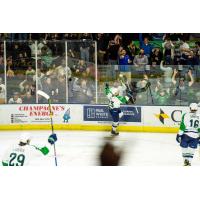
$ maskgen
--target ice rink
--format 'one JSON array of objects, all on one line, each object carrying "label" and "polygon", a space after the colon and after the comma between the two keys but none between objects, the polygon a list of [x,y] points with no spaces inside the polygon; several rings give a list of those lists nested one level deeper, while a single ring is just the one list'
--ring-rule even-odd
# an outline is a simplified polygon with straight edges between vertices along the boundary
[{"label": "ice rink", "polygon": [[[175,140],[176,134],[142,133],[135,133],[121,132],[119,136],[115,137],[110,141],[118,148],[124,150],[124,155],[121,161],[121,165],[126,166],[181,166],[182,164],[181,149]],[[109,132],[81,131],[56,131],[58,138],[58,143],[57,141],[56,146],[58,157],[58,166],[95,166],[99,165],[99,161],[98,156],[105,141],[110,134]],[[1,160],[5,151],[10,145],[18,143],[19,138],[22,131],[0,131],[0,158]],[[47,156],[42,155],[38,157],[33,157],[30,166],[54,166],[53,148],[51,148],[51,153]],[[51,131],[31,131],[32,139],[31,144],[36,145],[43,146],[47,144],[47,138]],[[193,160],[192,165],[200,165],[200,161],[198,149],[195,153],[195,156]]]}]

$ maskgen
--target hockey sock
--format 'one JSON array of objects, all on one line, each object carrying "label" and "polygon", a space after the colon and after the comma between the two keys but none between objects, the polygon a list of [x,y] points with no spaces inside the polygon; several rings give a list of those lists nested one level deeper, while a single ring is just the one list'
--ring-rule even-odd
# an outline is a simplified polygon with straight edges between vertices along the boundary
[{"label": "hockey sock", "polygon": [[112,126],[112,130],[116,132],[117,128],[119,124],[119,122],[113,122]]},{"label": "hockey sock", "polygon": [[190,148],[189,146],[188,150],[189,158],[189,162],[191,163],[193,158],[195,149],[194,148]]},{"label": "hockey sock", "polygon": [[194,153],[194,149],[190,148],[182,148],[182,156],[185,161],[187,159],[191,164],[191,162],[193,158]]}]

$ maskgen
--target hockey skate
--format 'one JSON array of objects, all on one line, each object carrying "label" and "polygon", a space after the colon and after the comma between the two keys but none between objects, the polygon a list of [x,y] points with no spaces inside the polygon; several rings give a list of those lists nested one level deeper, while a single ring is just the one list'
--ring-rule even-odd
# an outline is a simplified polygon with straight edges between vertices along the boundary
[{"label": "hockey skate", "polygon": [[120,134],[118,133],[120,132],[112,130],[111,133],[111,135],[115,136],[114,135],[116,136]]},{"label": "hockey skate", "polygon": [[190,164],[189,160],[185,159],[184,162],[184,166],[191,166],[191,162]]}]

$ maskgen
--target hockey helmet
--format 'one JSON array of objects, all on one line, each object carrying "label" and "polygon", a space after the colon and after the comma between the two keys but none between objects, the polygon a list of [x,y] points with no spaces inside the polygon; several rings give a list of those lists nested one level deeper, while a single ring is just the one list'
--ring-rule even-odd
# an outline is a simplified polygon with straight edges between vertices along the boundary
[{"label": "hockey helmet", "polygon": [[31,138],[31,134],[29,132],[25,132],[21,134],[20,138],[20,142],[25,143],[25,144],[30,142]]},{"label": "hockey helmet", "polygon": [[114,96],[120,95],[119,94],[119,89],[117,88],[112,88],[111,91]]},{"label": "hockey helmet", "polygon": [[198,109],[198,105],[195,103],[191,103],[189,106],[190,110],[193,111],[197,111]]}]

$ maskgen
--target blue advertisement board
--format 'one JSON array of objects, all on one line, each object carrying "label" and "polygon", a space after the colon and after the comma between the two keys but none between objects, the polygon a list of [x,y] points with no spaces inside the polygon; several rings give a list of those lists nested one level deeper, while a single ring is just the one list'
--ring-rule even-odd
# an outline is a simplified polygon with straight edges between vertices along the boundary
[{"label": "blue advertisement board", "polygon": [[[93,106],[87,105],[89,106],[84,106],[84,110],[83,115],[84,121],[112,121],[112,118],[109,111],[108,106]],[[119,120],[122,122],[141,122],[141,107],[133,106],[135,107],[121,107],[123,114],[122,118]]]}]

